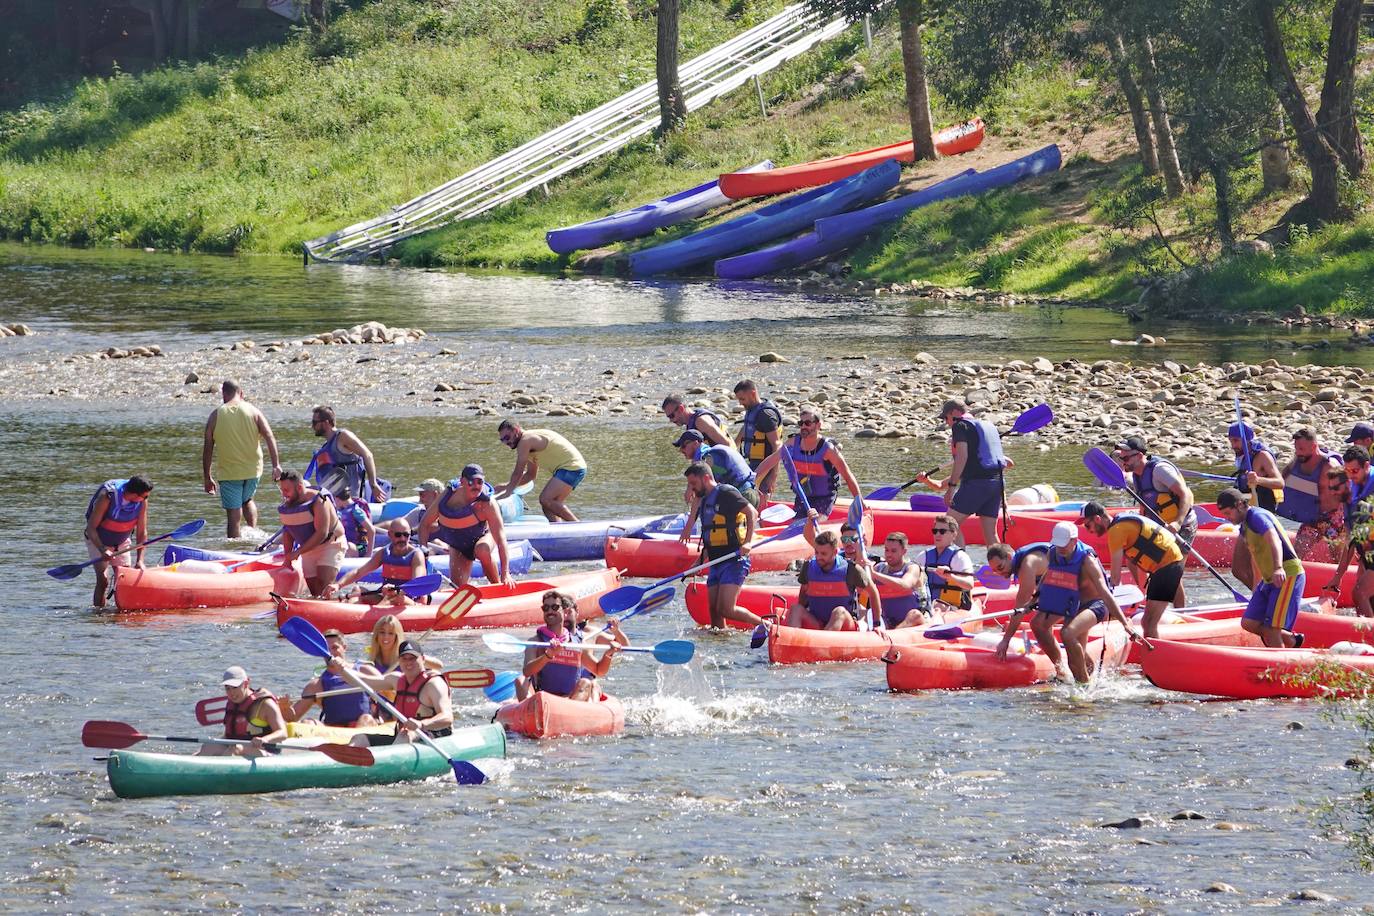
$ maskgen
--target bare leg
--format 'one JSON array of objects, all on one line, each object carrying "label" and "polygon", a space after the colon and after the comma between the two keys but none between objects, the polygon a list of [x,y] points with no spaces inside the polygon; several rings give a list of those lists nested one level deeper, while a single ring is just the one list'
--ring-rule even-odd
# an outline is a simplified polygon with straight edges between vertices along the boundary
[{"label": "bare leg", "polygon": [[979,516],[979,520],[981,525],[984,544],[993,544],[998,542],[998,538],[996,533],[998,517],[994,516]]},{"label": "bare leg", "polygon": [[580,678],[572,691],[569,695],[569,699],[586,702],[594,699],[595,689],[595,680],[588,678]]},{"label": "bare leg", "polygon": [[905,619],[896,625],[893,629],[906,628],[925,625],[926,620],[924,614],[918,609],[914,609],[908,613]]},{"label": "bare leg", "polygon": [[1088,683],[1092,672],[1093,664],[1086,650],[1086,643],[1090,630],[1098,622],[1095,614],[1088,610],[1082,610],[1061,628],[1061,636],[1070,668],[1076,681],[1081,684]]},{"label": "bare leg", "polygon": [[[498,560],[493,551],[493,545],[487,537],[476,544],[474,552],[484,571],[487,581],[492,584],[499,584],[501,580]],[[472,563],[469,562],[466,577],[470,579]]]},{"label": "bare leg", "polygon": [[1245,631],[1257,635],[1266,647],[1277,648],[1292,648],[1295,643],[1292,634],[1275,627],[1263,624],[1255,620],[1247,618],[1242,620],[1242,627]]},{"label": "bare leg", "polygon": [[1032,618],[1031,628],[1037,642],[1048,659],[1054,666],[1059,676],[1066,679],[1070,674],[1065,665],[1065,661],[1053,632],[1053,627],[1058,618],[1042,613],[1038,613]]},{"label": "bare leg", "polygon": [[762,618],[742,608],[737,607],[735,603],[742,586],[737,584],[718,584],[708,587],[708,604],[712,627],[718,629],[726,627],[726,620],[740,621],[754,627],[763,623]]},{"label": "bare leg", "polygon": [[450,546],[448,551],[450,560],[449,569],[449,576],[456,588],[461,588],[467,584],[470,578],[473,561],[469,559],[456,549]]},{"label": "bare leg", "polygon": [[1165,611],[1169,607],[1168,602],[1152,600],[1146,602],[1146,608],[1143,623],[1144,636],[1148,638],[1159,638],[1159,623]]},{"label": "bare leg", "polygon": [[1371,598],[1374,598],[1374,571],[1366,570],[1361,560],[1359,567],[1359,572],[1355,585],[1353,598],[1356,614],[1361,617],[1374,617],[1374,608],[1371,608]]},{"label": "bare leg", "polygon": [[103,561],[94,565],[96,581],[91,605],[96,608],[104,608],[106,604],[106,596],[109,588],[111,576],[111,564],[107,561]]},{"label": "bare leg", "polygon": [[226,529],[226,537],[233,539],[239,538],[241,534],[241,526],[243,515],[242,509],[226,509],[227,520]]},{"label": "bare leg", "polygon": [[522,675],[517,678],[515,684],[516,698],[519,702],[528,699],[535,692],[534,683],[532,679]]},{"label": "bare leg", "polygon": [[566,505],[566,501],[573,492],[573,488],[564,482],[555,478],[550,480],[542,490],[539,498],[541,509],[546,518],[551,522],[562,521],[577,521],[577,518]]},{"label": "bare leg", "polygon": [[307,585],[313,597],[319,597],[322,593],[325,585],[335,581],[338,573],[337,568],[320,565],[316,569],[316,575],[307,579]]},{"label": "bare leg", "polygon": [[832,612],[824,628],[829,631],[848,631],[858,629],[858,624],[848,612],[842,608],[836,608]]},{"label": "bare leg", "polygon": [[[962,529],[963,522],[970,516],[949,508],[946,513],[954,520],[955,526],[955,543],[961,548],[966,546],[966,541]],[[986,543],[995,543],[994,539]],[[995,518],[993,524],[995,529]]]},{"label": "bare leg", "polygon": [[255,501],[251,498],[242,506],[242,518],[248,527],[256,527],[258,520],[258,510]]}]

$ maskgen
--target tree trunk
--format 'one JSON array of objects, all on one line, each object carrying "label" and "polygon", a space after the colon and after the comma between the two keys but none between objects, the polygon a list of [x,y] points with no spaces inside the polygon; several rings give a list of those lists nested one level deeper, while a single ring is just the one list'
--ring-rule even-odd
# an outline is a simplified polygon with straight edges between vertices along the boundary
[{"label": "tree trunk", "polygon": [[1107,40],[1107,44],[1117,77],[1129,108],[1142,164],[1146,175],[1158,175],[1160,170],[1158,157],[1140,87],[1133,75],[1123,39],[1119,32],[1113,32]]},{"label": "tree trunk", "polygon": [[1233,191],[1231,177],[1226,165],[1208,151],[1206,158],[1208,171],[1214,182],[1216,229],[1223,249],[1230,249],[1235,243],[1231,203]]},{"label": "tree trunk", "polygon": [[1176,197],[1182,194],[1184,185],[1176,147],[1166,105],[1159,82],[1152,42],[1148,36],[1142,36],[1139,45],[1139,60],[1143,87],[1149,101],[1155,132],[1159,164],[1169,197]]},{"label": "tree trunk", "polygon": [[1316,122],[1351,177],[1360,177],[1367,167],[1367,156],[1356,118],[1355,102],[1356,66],[1359,50],[1362,0],[1336,0],[1331,17],[1331,26],[1327,49],[1326,67]]},{"label": "tree trunk", "polygon": [[1274,8],[1274,0],[1255,0],[1254,9],[1260,30],[1268,80],[1280,100],[1289,122],[1295,130],[1298,147],[1311,173],[1312,184],[1308,196],[1288,211],[1281,221],[1286,224],[1331,221],[1339,212],[1338,183],[1339,161],[1334,150],[1319,129],[1291,67]]},{"label": "tree trunk", "polygon": [[163,14],[163,8],[162,0],[135,0],[130,5],[148,16],[151,24],[153,43],[153,58],[156,63],[163,63],[168,57],[170,48],[168,23]]},{"label": "tree trunk", "polygon": [[934,143],[925,61],[922,43],[923,0],[898,0],[901,45],[907,105],[916,160],[939,158]]},{"label": "tree trunk", "polygon": [[1266,125],[1268,135],[1267,144],[1261,149],[1260,158],[1263,183],[1263,193],[1268,194],[1287,189],[1291,183],[1291,159],[1288,145],[1284,133],[1284,121],[1281,109],[1275,111],[1273,116]]},{"label": "tree trunk", "polygon": [[678,60],[679,50],[679,24],[680,0],[659,0],[657,14],[656,72],[660,111],[660,133],[665,135],[681,129],[685,125],[687,113],[679,76]]}]

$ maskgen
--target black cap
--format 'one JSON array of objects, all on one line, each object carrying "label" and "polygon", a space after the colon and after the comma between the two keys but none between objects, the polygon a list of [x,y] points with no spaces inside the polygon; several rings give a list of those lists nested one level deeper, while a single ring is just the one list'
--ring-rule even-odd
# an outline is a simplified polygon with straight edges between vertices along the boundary
[{"label": "black cap", "polygon": [[462,470],[460,475],[463,479],[472,480],[478,478],[485,480],[485,474],[483,469],[480,464],[472,463],[465,466]]},{"label": "black cap", "polygon": [[1107,518],[1108,514],[1104,506],[1096,501],[1090,501],[1083,506],[1079,520],[1080,522],[1097,517]]},{"label": "black cap", "polygon": [[1345,441],[1348,443],[1352,443],[1359,439],[1374,438],[1374,426],[1368,423],[1363,422],[1359,422],[1354,425],[1350,434]]},{"label": "black cap", "polygon": [[703,434],[696,430],[685,430],[674,443],[674,447],[679,447],[688,442],[704,443],[704,438]]},{"label": "black cap", "polygon": [[1145,439],[1141,436],[1130,436],[1116,446],[1117,451],[1130,451],[1144,453],[1148,453],[1148,448]]},{"label": "black cap", "polygon": [[409,654],[415,655],[418,657],[423,657],[423,653],[418,643],[410,640],[405,640],[400,644],[398,655],[403,656]]},{"label": "black cap", "polygon": [[1247,497],[1237,488],[1231,487],[1223,490],[1216,496],[1216,504],[1219,509],[1228,509],[1247,505]]}]

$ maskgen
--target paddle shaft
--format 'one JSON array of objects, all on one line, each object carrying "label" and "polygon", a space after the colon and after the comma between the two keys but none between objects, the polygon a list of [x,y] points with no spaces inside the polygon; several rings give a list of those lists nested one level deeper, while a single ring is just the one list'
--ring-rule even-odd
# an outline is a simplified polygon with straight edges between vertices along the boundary
[{"label": "paddle shaft", "polygon": [[[375,690],[357,678],[355,674],[348,668],[343,668],[341,672],[343,679],[362,689],[377,706],[386,712],[396,720],[399,728],[401,724],[409,721],[389,701]],[[437,744],[422,728],[417,728],[414,733],[421,741],[449,762],[452,767],[457,762],[441,748]]]},{"label": "paddle shaft", "polygon": [[[1189,551],[1208,571],[1219,582],[1230,591],[1235,598],[1240,601],[1247,601],[1250,596],[1242,596],[1240,592],[1223,578],[1219,572],[1212,566],[1190,542],[1184,542],[1180,536],[1175,535],[1175,539],[1180,543],[1184,543]],[[1128,485],[1126,485],[1123,478],[1123,487],[1151,517],[1155,521],[1169,531],[1167,524],[1153,507],[1142,497]]]},{"label": "paddle shaft", "polygon": [[[114,552],[111,557],[134,552],[143,549],[148,545],[169,539],[188,536],[197,532],[205,525],[204,520],[197,520],[181,526],[171,532],[148,539],[142,542]],[[49,575],[59,578],[74,577],[82,569],[110,559],[103,556],[78,564],[70,564],[48,570]],[[71,575],[67,576],[68,571]]]}]

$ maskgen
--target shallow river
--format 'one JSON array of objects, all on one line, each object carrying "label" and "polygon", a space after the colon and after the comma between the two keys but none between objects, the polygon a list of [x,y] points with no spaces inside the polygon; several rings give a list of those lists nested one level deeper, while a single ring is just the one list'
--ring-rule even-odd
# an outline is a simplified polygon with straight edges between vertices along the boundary
[{"label": "shallow river", "polygon": [[[217,693],[220,670],[243,663],[259,684],[298,694],[314,665],[261,622],[198,619],[196,613],[116,616],[88,610],[90,578],[59,584],[41,570],[84,558],[78,531],[85,502],[98,481],[142,469],[154,477],[153,531],[199,516],[210,521],[197,543],[219,547],[222,512],[199,488],[200,427],[212,403],[150,415],[136,404],[94,414],[0,405],[0,524],[11,548],[12,595],[0,611],[9,684],[0,713],[0,866],[7,910],[603,911],[1196,911],[1282,904],[1303,887],[1334,894],[1342,911],[1374,901],[1374,880],[1356,870],[1345,845],[1322,832],[1317,806],[1356,787],[1345,763],[1359,736],[1313,703],[1205,703],[1155,690],[1135,676],[1116,676],[1095,687],[891,696],[877,664],[773,667],[740,636],[694,632],[680,601],[636,622],[632,634],[643,643],[685,634],[698,641],[700,664],[668,671],[640,658],[618,662],[609,683],[629,709],[624,738],[536,743],[516,739],[487,787],[458,789],[447,778],[389,787],[260,796],[118,801],[78,735],[85,719],[119,719],[153,733],[197,734],[192,705]],[[479,335],[573,347],[632,348],[682,344],[756,351],[804,342],[842,354],[1123,356],[1105,341],[1142,330],[1105,311],[978,310],[915,301],[812,299],[771,290],[312,267],[272,259],[219,259],[0,247],[0,320],[28,322],[40,336],[0,341],[10,352],[87,352],[97,345],[230,343],[249,333],[307,334],[372,319],[446,335]],[[664,445],[665,430],[626,422],[565,422],[594,467],[573,505],[585,518],[679,509],[682,461]],[[350,415],[348,422],[377,452],[383,475],[407,486],[478,460],[500,478],[511,461],[487,422]],[[1142,328],[1170,338],[1159,359],[1288,358],[1263,329],[1174,324]],[[1053,479],[1067,497],[1094,494],[1076,453],[1041,454],[1015,444],[1016,485]],[[905,481],[913,467],[896,442],[856,441],[845,450],[865,485]],[[301,464],[312,448],[303,404],[297,412],[270,411],[287,463]],[[429,647],[451,663],[505,667],[474,636],[436,636]],[[475,723],[490,718],[491,704],[457,695],[460,718]],[[1160,822],[1134,831],[1097,827],[1133,814]],[[1221,597],[1209,580],[1189,576],[1191,593],[1204,600]],[[1207,819],[1170,821],[1186,808]],[[1216,881],[1239,893],[1204,893]]]}]

